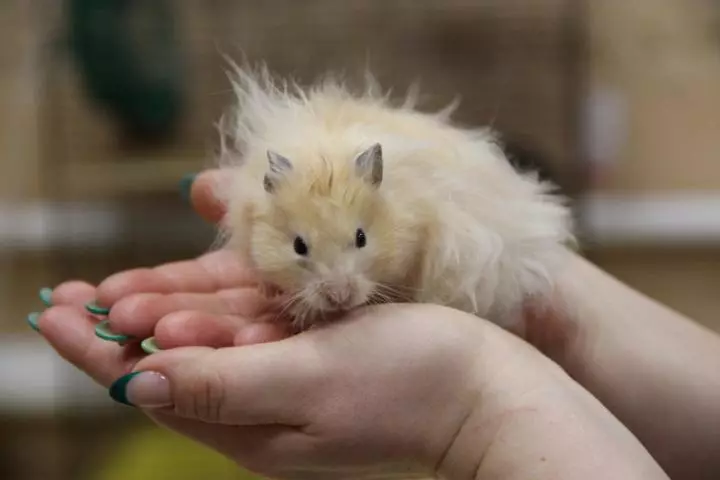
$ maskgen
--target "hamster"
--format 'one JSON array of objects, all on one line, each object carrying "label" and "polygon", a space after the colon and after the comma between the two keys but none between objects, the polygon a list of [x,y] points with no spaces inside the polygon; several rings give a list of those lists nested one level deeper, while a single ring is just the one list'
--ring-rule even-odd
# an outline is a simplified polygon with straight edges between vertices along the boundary
[{"label": "hamster", "polygon": [[332,76],[305,88],[291,81],[274,79],[265,67],[251,70],[234,65],[232,81],[237,102],[221,124],[231,145],[224,144],[221,167],[232,172],[232,181],[223,193],[228,209],[222,226],[226,245],[250,261],[262,283],[283,293],[285,311],[299,326],[308,327],[327,317],[365,305],[387,302],[433,303],[459,309],[507,327],[515,324],[526,300],[547,295],[568,244],[574,242],[572,219],[565,200],[553,192],[553,186],[515,171],[490,129],[465,129],[450,122],[452,107],[439,112],[421,112],[411,94],[402,104],[394,105],[369,76],[368,88],[354,92]]}]

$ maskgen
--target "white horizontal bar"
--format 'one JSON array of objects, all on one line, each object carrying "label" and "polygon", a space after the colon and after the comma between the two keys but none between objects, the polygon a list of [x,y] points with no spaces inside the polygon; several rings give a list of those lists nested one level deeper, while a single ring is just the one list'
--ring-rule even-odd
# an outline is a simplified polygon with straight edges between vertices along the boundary
[{"label": "white horizontal bar", "polygon": [[33,204],[10,204],[0,205],[0,247],[12,249],[29,249],[53,246],[87,246],[102,245],[120,235],[119,211],[110,207],[96,206],[84,204],[73,204],[35,203]]},{"label": "white horizontal bar", "polygon": [[644,244],[650,246],[675,246],[714,245],[720,247],[720,191],[714,193],[635,195],[592,195],[585,198],[579,204],[590,242],[600,246],[638,244]]},{"label": "white horizontal bar", "polygon": [[204,223],[188,207],[175,209],[151,207],[140,209],[136,207],[129,209],[118,203],[79,203],[37,202],[39,203],[0,204],[0,250],[20,251],[65,248],[111,247],[123,244],[157,242],[164,245],[181,244],[208,246],[212,237],[212,228]]}]

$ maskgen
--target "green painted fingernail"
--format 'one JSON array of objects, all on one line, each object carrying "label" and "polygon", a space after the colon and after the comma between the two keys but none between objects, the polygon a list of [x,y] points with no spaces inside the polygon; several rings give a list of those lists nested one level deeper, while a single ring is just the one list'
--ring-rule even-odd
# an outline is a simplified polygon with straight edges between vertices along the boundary
[{"label": "green painted fingernail", "polygon": [[91,313],[98,315],[106,315],[108,314],[110,310],[109,308],[101,307],[96,304],[92,302],[85,305],[86,310],[87,310]]},{"label": "green painted fingernail", "polygon": [[158,347],[154,337],[149,337],[141,342],[141,347],[144,352],[148,354],[154,354],[162,350]]},{"label": "green painted fingernail", "polygon": [[179,185],[181,194],[185,201],[190,201],[191,189],[197,175],[198,174],[187,174],[180,180]]},{"label": "green painted fingernail", "polygon": [[45,306],[50,307],[52,306],[52,296],[53,290],[50,288],[42,288],[39,292],[39,296],[41,300],[45,305]]},{"label": "green painted fingernail", "polygon": [[32,313],[28,315],[26,320],[30,327],[37,332],[41,331],[40,330],[38,325],[38,321],[40,316],[40,313]]},{"label": "green painted fingernail", "polygon": [[117,402],[130,406],[135,406],[127,399],[127,386],[130,381],[136,376],[143,372],[132,372],[116,380],[111,386],[109,390],[109,394],[111,398]]},{"label": "green painted fingernail", "polygon": [[133,338],[130,336],[115,333],[110,330],[109,325],[109,320],[104,320],[95,327],[95,332],[98,337],[104,340],[115,342],[125,342]]},{"label": "green painted fingernail", "polygon": [[136,407],[145,408],[160,408],[172,406],[172,393],[168,379],[163,375],[157,372],[148,371],[130,373],[116,380],[111,386],[109,390],[110,396],[117,402]]}]

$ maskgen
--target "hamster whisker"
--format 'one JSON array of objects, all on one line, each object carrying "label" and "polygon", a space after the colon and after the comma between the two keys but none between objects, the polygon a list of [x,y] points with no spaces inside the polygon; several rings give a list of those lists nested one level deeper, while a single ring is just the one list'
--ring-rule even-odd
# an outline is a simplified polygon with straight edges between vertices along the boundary
[{"label": "hamster whisker", "polygon": [[375,283],[375,293],[382,298],[389,302],[396,301],[406,302],[410,302],[414,300],[412,293],[406,293],[402,290],[413,290],[409,288],[391,286],[386,284],[380,283]]},{"label": "hamster whisker", "polygon": [[379,282],[376,282],[375,285],[383,288],[390,291],[399,292],[405,291],[412,292],[418,292],[421,290],[419,289],[408,286],[395,285],[391,285]]},{"label": "hamster whisker", "polygon": [[299,327],[301,330],[305,330],[307,327],[307,322],[308,318],[312,312],[312,308],[305,302],[301,302],[298,304],[300,308],[298,312],[296,313],[294,321],[294,325]]},{"label": "hamster whisker", "polygon": [[301,302],[303,298],[302,292],[298,292],[293,294],[286,300],[282,302],[281,307],[279,312],[276,316],[276,320],[280,319],[287,313]]}]

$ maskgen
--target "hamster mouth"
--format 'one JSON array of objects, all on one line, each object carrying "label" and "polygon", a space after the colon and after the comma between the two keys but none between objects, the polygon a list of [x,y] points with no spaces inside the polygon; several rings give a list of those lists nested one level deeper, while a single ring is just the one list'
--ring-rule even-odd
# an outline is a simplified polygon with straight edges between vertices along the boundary
[{"label": "hamster mouth", "polygon": [[313,289],[307,292],[302,289],[288,291],[267,285],[267,288],[275,293],[270,300],[273,305],[272,309],[277,315],[277,321],[290,324],[294,330],[302,331],[315,326],[332,323],[340,320],[352,311],[365,306],[393,302],[389,297],[374,289],[368,292],[362,299],[357,297],[357,293],[346,295],[342,295],[335,301],[327,295]]},{"label": "hamster mouth", "polygon": [[293,323],[310,326],[317,325],[329,324],[340,320],[352,311],[365,305],[367,301],[360,304],[349,302],[338,304],[324,303],[320,305],[314,302],[301,301],[290,315],[293,317]]}]

